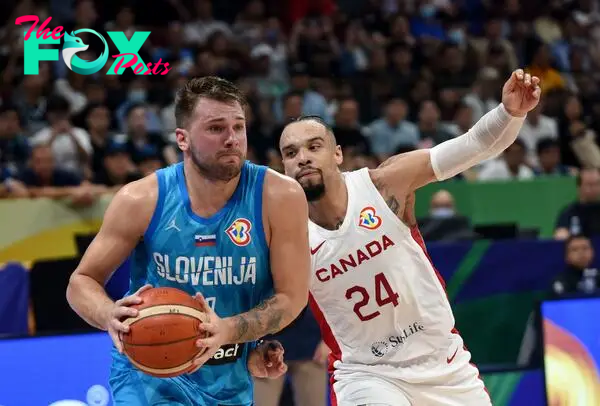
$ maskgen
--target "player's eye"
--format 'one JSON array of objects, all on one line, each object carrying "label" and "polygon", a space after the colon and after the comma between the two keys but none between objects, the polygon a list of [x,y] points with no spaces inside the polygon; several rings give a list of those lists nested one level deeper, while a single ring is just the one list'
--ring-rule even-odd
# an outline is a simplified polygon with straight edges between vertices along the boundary
[{"label": "player's eye", "polygon": [[309,150],[312,151],[317,151],[320,147],[320,145],[318,144],[312,144],[311,146],[310,144]]},{"label": "player's eye", "polygon": [[237,132],[243,131],[245,127],[243,124],[239,124],[239,125],[234,126],[234,130]]},{"label": "player's eye", "polygon": [[295,155],[296,154],[295,151],[293,151],[289,150],[285,152],[284,155],[287,158],[293,158]]},{"label": "player's eye", "polygon": [[220,126],[212,126],[208,128],[208,131],[214,133],[219,133],[223,131],[224,129],[224,127]]}]

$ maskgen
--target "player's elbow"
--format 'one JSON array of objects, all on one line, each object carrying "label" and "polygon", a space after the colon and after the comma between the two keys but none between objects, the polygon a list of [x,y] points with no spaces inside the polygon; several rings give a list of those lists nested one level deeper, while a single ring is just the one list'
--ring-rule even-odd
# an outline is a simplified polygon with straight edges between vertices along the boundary
[{"label": "player's elbow", "polygon": [[304,290],[300,290],[295,293],[290,302],[290,312],[292,316],[292,321],[298,317],[303,310],[308,304],[308,289]]},{"label": "player's elbow", "polygon": [[308,305],[309,291],[308,283],[304,284],[296,283],[294,289],[287,294],[287,300],[288,314],[291,319],[290,322],[297,318],[306,306]]},{"label": "player's elbow", "polygon": [[86,287],[92,279],[88,276],[83,274],[77,268],[70,276],[68,285],[66,291],[66,298],[70,306],[76,311],[79,306],[80,306],[82,301],[86,299]]},{"label": "player's elbow", "polygon": [[81,290],[81,284],[80,279],[83,276],[76,271],[70,276],[68,285],[66,291],[66,297],[67,301],[71,307],[75,309],[77,300],[77,298],[80,294]]}]

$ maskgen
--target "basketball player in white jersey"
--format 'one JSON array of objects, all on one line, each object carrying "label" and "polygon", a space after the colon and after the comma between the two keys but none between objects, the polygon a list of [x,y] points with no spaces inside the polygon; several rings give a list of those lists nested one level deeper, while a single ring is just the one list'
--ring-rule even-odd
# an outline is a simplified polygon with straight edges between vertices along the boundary
[{"label": "basketball player in white jersey", "polygon": [[497,156],[515,141],[527,113],[537,105],[541,94],[538,79],[517,69],[503,86],[502,104],[481,118],[466,134],[433,147],[393,156],[375,170],[364,169],[342,174],[337,167],[342,163],[342,154],[330,129],[317,118],[302,118],[288,125],[281,134],[280,147],[286,174],[296,179],[303,187],[309,201],[310,219],[309,225],[312,262],[310,302],[316,317],[320,321],[323,338],[332,351],[329,358],[333,384],[332,401],[339,406],[375,405],[396,406],[417,405],[479,406],[492,404],[475,366],[470,363],[470,354],[463,346],[463,341],[454,328],[454,318],[441,279],[429,259],[414,216],[414,190],[431,182],[448,179],[483,161]]}]

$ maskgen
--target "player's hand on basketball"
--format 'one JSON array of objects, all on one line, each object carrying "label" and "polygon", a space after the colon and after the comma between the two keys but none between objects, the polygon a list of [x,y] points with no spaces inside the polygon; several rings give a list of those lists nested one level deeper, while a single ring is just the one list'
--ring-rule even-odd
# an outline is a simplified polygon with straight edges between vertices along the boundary
[{"label": "player's hand on basketball", "polygon": [[199,303],[202,311],[206,314],[208,320],[200,324],[200,329],[206,333],[206,336],[199,338],[196,342],[196,346],[206,350],[194,359],[193,364],[197,366],[192,372],[194,372],[213,356],[223,344],[229,344],[229,342],[231,335],[226,324],[214,311],[203,296],[203,295],[197,292],[194,297]]},{"label": "player's hand on basketball", "polygon": [[537,106],[541,96],[540,79],[525,72],[521,69],[516,69],[504,85],[502,92],[502,102],[507,111],[513,116],[518,117],[522,117]]},{"label": "player's hand on basketball", "polygon": [[313,356],[313,361],[314,361],[321,365],[326,365],[327,363],[328,357],[331,352],[330,348],[325,343],[324,341],[321,341],[317,347]]},{"label": "player's hand on basketball", "polygon": [[117,350],[121,353],[123,352],[120,336],[123,333],[129,333],[129,327],[124,324],[123,320],[129,317],[137,317],[139,311],[129,306],[142,304],[142,299],[139,295],[144,291],[151,288],[151,285],[148,284],[143,286],[133,294],[122,298],[113,303],[107,310],[104,318],[105,320],[104,326],[114,343]]},{"label": "player's hand on basketball", "polygon": [[266,341],[252,351],[249,355],[247,365],[252,376],[260,378],[265,378],[274,379],[279,377],[286,373],[288,368],[284,361],[284,349],[280,342],[274,340]]}]

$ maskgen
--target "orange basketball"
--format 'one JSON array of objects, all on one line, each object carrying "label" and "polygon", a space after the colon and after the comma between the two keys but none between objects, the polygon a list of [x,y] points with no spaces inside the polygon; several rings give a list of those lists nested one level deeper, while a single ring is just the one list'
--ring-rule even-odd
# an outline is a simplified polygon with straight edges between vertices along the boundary
[{"label": "orange basketball", "polygon": [[201,323],[206,320],[206,315],[201,309],[199,303],[187,293],[179,289],[166,287],[148,289],[140,294],[143,300],[142,304],[131,306],[139,311],[138,317],[125,319],[123,323],[130,326],[129,333],[120,335],[124,352],[134,366],[146,373],[158,377],[174,377],[185,373],[193,369],[192,360],[206,350],[197,347],[195,343],[197,339],[206,335],[199,328]]}]

